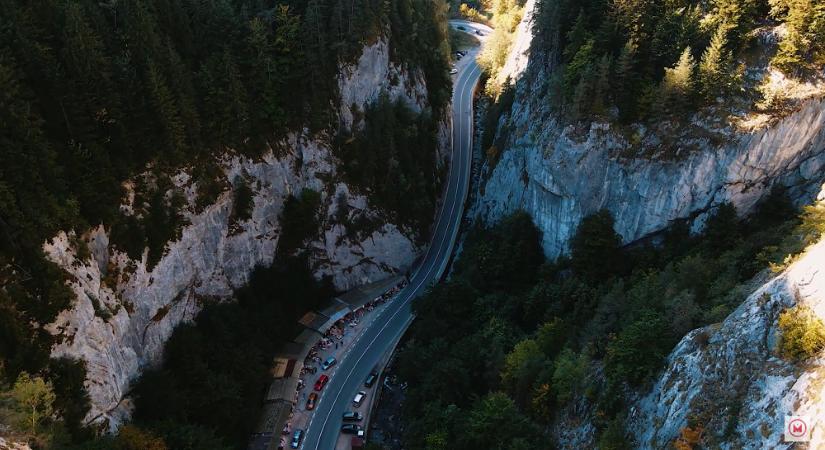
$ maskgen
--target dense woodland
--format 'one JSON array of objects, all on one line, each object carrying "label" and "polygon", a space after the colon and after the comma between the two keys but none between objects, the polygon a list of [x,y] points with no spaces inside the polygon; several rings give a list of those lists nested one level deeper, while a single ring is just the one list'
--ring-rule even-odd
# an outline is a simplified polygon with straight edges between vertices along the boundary
[{"label": "dense woodland", "polygon": [[[661,246],[622,247],[610,214],[604,210],[584,219],[571,243],[571,256],[554,262],[544,260],[539,244],[540,234],[527,215],[521,212],[488,229],[477,228],[469,237],[452,276],[414,304],[417,317],[396,364],[401,378],[409,384],[403,407],[406,449],[553,449],[549,426],[570,403],[586,401],[598,430],[600,449],[632,448],[623,431],[626,391],[645,388],[663,366],[664,358],[689,330],[724,319],[749,293],[745,282],[772,262],[779,263],[825,232],[825,206],[807,208],[800,221],[783,195],[776,191],[752,218],[741,222],[732,206],[722,205],[701,236],[690,237],[686,226],[676,226],[662,237]],[[825,346],[825,327],[819,322],[815,331],[790,330],[790,355]],[[726,430],[705,430],[706,442],[722,439]],[[737,392],[730,392],[713,402],[736,404]],[[809,316],[802,312],[789,312],[788,324]],[[692,418],[691,426],[702,427],[701,415]],[[816,337],[800,343],[801,336]]]},{"label": "dense woodland", "polygon": [[[243,220],[250,214],[251,190],[244,179],[226,180],[213,158],[228,148],[255,157],[293,130],[336,135],[350,130],[339,130],[336,114],[338,64],[355,60],[363,45],[388,36],[394,62],[422,70],[428,89],[430,109],[420,115],[400,111],[394,116],[401,164],[392,173],[407,176],[417,192],[432,193],[433,186],[419,186],[422,169],[435,182],[434,116],[439,118],[450,96],[444,4],[423,0],[206,0],[130,0],[124,1],[0,0],[0,286],[0,386],[13,382],[23,370],[43,377],[55,392],[54,412],[79,437],[79,422],[86,410],[82,387],[84,369],[78,362],[49,360],[50,337],[36,325],[48,323],[74,300],[59,269],[44,259],[40,246],[59,229],[84,230],[101,222],[111,231],[112,244],[136,258],[148,247],[150,268],[161,258],[166,242],[176,237],[185,221],[179,210],[184,201],[180,192],[171,192],[170,173],[181,167],[191,167],[198,189],[197,208],[204,208],[230,185],[235,190],[233,220]],[[318,209],[317,193],[308,192],[289,200],[287,217],[301,225],[288,239],[296,249],[318,223],[304,220]],[[121,214],[122,181],[133,178],[137,193],[136,215]],[[343,168],[353,186],[367,191],[377,184],[355,163]],[[401,217],[409,226],[427,226],[426,212],[418,208],[416,217]],[[378,196],[375,201],[389,208],[397,207],[399,201]],[[405,142],[409,133],[420,133],[414,149]],[[352,162],[366,157],[352,153],[345,160]],[[222,437],[236,439],[238,435],[218,430]],[[431,207],[435,197],[429,194],[423,207]],[[31,434],[48,434],[43,426]]]},{"label": "dense woodland", "polygon": [[[381,95],[377,101],[363,112],[364,128],[354,133],[343,133],[338,136],[339,153],[344,162],[344,174],[347,181],[370,192],[370,199],[384,211],[389,212],[391,222],[412,227],[419,230],[427,230],[432,222],[441,184],[433,181],[443,176],[439,171],[438,156],[431,152],[422,152],[421,149],[435,149],[437,145],[437,122],[430,112],[417,114],[400,100],[392,101],[385,95]],[[423,241],[429,236],[425,233],[419,233],[418,238]]]},{"label": "dense woodland", "polygon": [[[734,94],[740,95],[744,79],[742,63],[752,62],[749,51],[759,45],[756,30],[783,24],[787,33],[780,43],[771,63],[791,76],[804,76],[821,71],[825,60],[825,3],[808,0],[714,0],[704,2],[681,0],[656,1],[648,0],[547,0],[539,2],[533,51],[547,56],[548,63],[559,66],[549,83],[548,99],[556,109],[572,120],[598,116],[611,116],[610,107],[618,108],[618,119],[626,123],[685,114]],[[748,95],[759,94],[755,88]]]}]

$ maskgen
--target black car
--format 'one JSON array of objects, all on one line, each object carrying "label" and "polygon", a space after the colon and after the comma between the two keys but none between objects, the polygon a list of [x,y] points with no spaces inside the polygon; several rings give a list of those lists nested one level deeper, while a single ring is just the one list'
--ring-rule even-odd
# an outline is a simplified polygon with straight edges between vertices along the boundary
[{"label": "black car", "polygon": [[300,445],[303,438],[304,432],[302,429],[296,429],[292,437],[291,446],[291,448],[295,449],[299,448]]},{"label": "black car", "polygon": [[349,411],[344,413],[343,412],[342,420],[346,422],[357,422],[362,420],[363,416],[358,412]]},{"label": "black car", "polygon": [[357,434],[361,429],[362,428],[358,425],[354,424],[344,424],[341,428],[341,432],[345,434]]},{"label": "black car", "polygon": [[378,375],[376,372],[371,372],[366,379],[364,385],[365,387],[370,388],[374,384],[377,379]]}]

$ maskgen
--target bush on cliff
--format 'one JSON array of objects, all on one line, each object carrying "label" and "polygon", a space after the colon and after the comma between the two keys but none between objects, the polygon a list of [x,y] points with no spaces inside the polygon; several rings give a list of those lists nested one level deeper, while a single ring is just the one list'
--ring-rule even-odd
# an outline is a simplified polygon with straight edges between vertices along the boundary
[{"label": "bush on cliff", "polygon": [[809,306],[800,304],[781,312],[778,322],[781,335],[780,348],[784,357],[791,359],[806,359],[819,353],[825,346],[825,324]]}]

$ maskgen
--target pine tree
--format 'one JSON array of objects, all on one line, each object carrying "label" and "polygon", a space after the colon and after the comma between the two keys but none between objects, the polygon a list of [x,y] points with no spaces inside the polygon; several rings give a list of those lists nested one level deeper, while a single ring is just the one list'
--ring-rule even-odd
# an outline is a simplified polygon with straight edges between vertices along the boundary
[{"label": "pine tree", "polygon": [[813,0],[776,0],[772,2],[773,7],[771,14],[775,17],[784,21],[787,27],[787,35],[780,41],[777,53],[771,63],[791,75],[803,71],[813,70],[825,63],[825,3]]},{"label": "pine tree", "polygon": [[603,114],[609,104],[610,82],[612,59],[609,54],[605,54],[600,59],[597,67],[594,87],[593,92],[593,112],[599,114]]},{"label": "pine tree", "polygon": [[571,30],[567,34],[567,44],[564,49],[564,58],[568,61],[572,60],[578,51],[590,38],[590,34],[586,27],[586,21],[584,13],[584,10],[581,10]]},{"label": "pine tree", "polygon": [[665,75],[661,85],[661,90],[660,105],[665,111],[675,113],[684,112],[690,104],[693,93],[694,85],[694,73],[696,64],[692,55],[690,47],[686,47],[682,53],[678,61],[674,67],[665,69]]},{"label": "pine tree", "polygon": [[187,141],[187,147],[194,148],[200,146],[201,132],[200,118],[195,104],[196,98],[196,94],[191,77],[191,72],[183,61],[171,42],[167,42],[167,58],[169,62],[170,86],[175,94],[175,98],[180,114],[180,119],[186,131]]},{"label": "pine tree", "polygon": [[729,84],[729,75],[728,77],[730,55],[725,51],[726,37],[725,27],[719,26],[713,36],[710,43],[703,53],[698,67],[699,81],[702,94],[707,101],[712,101],[719,95],[724,93]]},{"label": "pine tree", "polygon": [[168,147],[171,151],[176,159],[182,158],[185,154],[187,148],[185,128],[180,116],[179,109],[163,75],[155,63],[151,59],[147,63],[147,75],[149,91],[150,96],[164,132],[164,136]]},{"label": "pine tree", "polygon": [[619,109],[620,119],[625,122],[629,122],[636,118],[638,97],[636,90],[638,83],[638,75],[636,69],[636,58],[638,46],[633,40],[627,40],[624,45],[617,60],[614,87],[614,92],[616,100],[616,105]]}]

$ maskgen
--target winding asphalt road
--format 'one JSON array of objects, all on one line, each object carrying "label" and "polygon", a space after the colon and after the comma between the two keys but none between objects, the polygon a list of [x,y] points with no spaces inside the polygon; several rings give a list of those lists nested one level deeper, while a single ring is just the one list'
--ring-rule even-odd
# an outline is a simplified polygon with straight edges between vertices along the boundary
[{"label": "winding asphalt road", "polygon": [[[457,65],[458,72],[454,77],[454,84],[452,104],[452,148],[449,172],[442,204],[435,223],[431,242],[424,256],[413,270],[409,283],[387,306],[368,329],[364,330],[338,365],[325,388],[306,431],[306,437],[301,448],[315,450],[334,450],[339,435],[343,412],[352,409],[351,403],[356,392],[362,389],[365,378],[401,337],[413,319],[411,304],[412,300],[425,292],[430,285],[440,280],[450,259],[459,229],[469,188],[471,165],[473,122],[473,95],[482,71],[475,63],[475,51],[466,55]],[[464,21],[451,21],[451,26],[482,30],[485,35],[491,31],[487,26]]]}]

